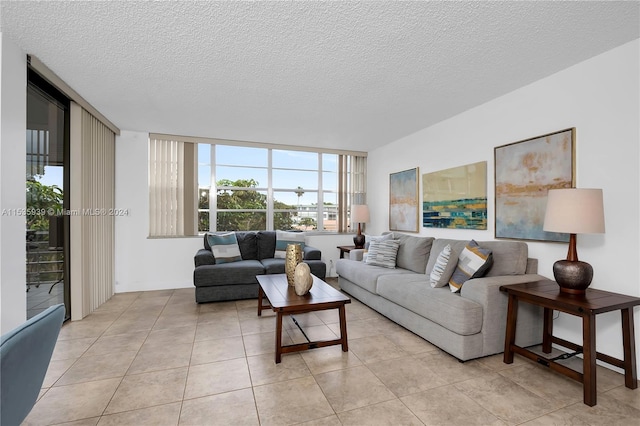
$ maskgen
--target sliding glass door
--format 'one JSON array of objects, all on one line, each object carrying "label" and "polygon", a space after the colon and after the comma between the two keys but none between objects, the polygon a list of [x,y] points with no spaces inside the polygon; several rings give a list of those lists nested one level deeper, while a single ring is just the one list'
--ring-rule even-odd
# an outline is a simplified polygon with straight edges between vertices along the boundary
[{"label": "sliding glass door", "polygon": [[27,92],[26,171],[26,269],[27,319],[55,304],[64,303],[68,314],[70,313],[69,299],[68,215],[64,215],[69,207],[68,195],[69,123],[69,101],[51,85],[42,79],[30,69]]}]

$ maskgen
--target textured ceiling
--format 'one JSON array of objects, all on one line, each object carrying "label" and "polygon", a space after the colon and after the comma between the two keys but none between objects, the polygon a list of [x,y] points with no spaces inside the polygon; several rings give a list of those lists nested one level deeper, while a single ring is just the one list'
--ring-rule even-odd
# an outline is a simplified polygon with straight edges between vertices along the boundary
[{"label": "textured ceiling", "polygon": [[431,125],[629,41],[640,37],[639,2],[166,2],[15,2],[1,1],[0,31],[26,52],[36,56],[121,129],[367,151]]}]

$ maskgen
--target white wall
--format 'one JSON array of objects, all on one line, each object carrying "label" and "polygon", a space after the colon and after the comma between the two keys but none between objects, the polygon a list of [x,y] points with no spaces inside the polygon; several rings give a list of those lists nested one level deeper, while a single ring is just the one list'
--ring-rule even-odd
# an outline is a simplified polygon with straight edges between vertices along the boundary
[{"label": "white wall", "polygon": [[[172,238],[148,238],[148,133],[127,131],[122,131],[120,136],[116,138],[116,208],[128,209],[130,215],[123,217],[116,217],[115,291],[119,293],[124,292],[193,287],[192,277],[194,266],[193,258],[197,250],[203,247],[202,237]],[[309,236],[308,244],[321,250],[329,275],[335,276],[335,261],[339,256],[338,245],[353,244],[353,235],[322,236]]]},{"label": "white wall", "polygon": [[0,32],[0,211],[4,212],[0,216],[0,303],[1,308],[0,325],[2,334],[26,321],[25,234],[26,224],[24,215],[16,213],[14,209],[24,209],[26,205],[25,191],[26,159],[25,133],[26,129],[26,54]]},{"label": "white wall", "polygon": [[[377,234],[388,228],[389,173],[419,167],[421,174],[481,161],[488,161],[489,230],[484,231],[421,229],[420,235],[466,239],[494,240],[494,147],[571,127],[576,127],[576,187],[604,188],[606,235],[578,235],[578,252],[580,259],[590,263],[594,269],[593,288],[640,296],[639,204],[640,196],[639,166],[640,162],[639,54],[640,44],[637,40],[598,56],[371,152],[368,158],[368,200],[371,212],[370,230]],[[597,350],[618,357],[622,357],[620,312],[598,315]],[[529,242],[529,255],[539,259],[539,273],[553,278],[552,266],[555,261],[566,257],[567,244]],[[580,343],[582,338],[580,321],[576,317],[561,315],[554,323],[556,335]],[[636,341],[640,341],[640,310],[635,308]]]}]

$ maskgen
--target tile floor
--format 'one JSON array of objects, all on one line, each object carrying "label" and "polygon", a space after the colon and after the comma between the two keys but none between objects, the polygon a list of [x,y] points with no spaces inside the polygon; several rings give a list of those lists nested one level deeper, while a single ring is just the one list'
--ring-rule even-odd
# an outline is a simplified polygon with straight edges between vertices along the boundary
[{"label": "tile floor", "polygon": [[[72,424],[77,425],[273,425],[296,424],[321,425],[543,425],[554,424],[609,425],[637,424],[640,417],[640,390],[625,389],[622,375],[598,366],[598,403],[594,408],[583,405],[581,385],[516,355],[513,365],[504,365],[499,355],[462,363],[355,300],[347,308],[350,352],[344,354],[338,346],[285,355],[281,364],[274,364],[274,316],[265,312],[257,318],[255,300],[196,305],[193,289],[118,294],[84,320],[63,325],[39,400],[24,425]],[[339,331],[337,310],[296,316],[312,339],[332,338]],[[283,334],[284,342],[298,342],[304,338],[289,319]]]}]

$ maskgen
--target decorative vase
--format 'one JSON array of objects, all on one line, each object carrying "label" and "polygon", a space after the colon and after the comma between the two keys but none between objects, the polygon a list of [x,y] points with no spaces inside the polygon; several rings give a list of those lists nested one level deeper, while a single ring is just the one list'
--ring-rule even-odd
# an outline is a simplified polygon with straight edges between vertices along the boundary
[{"label": "decorative vase", "polygon": [[285,267],[285,271],[287,279],[288,285],[293,286],[295,285],[294,281],[294,277],[295,271],[297,265],[302,262],[302,247],[298,244],[288,244],[286,250]]},{"label": "decorative vase", "polygon": [[311,288],[313,284],[313,277],[312,277],[309,265],[305,263],[300,263],[295,267],[294,280],[295,284],[294,286],[295,292],[298,296],[302,296],[308,293]]}]

